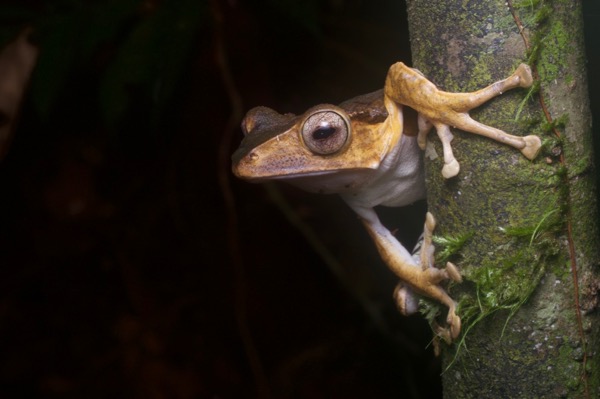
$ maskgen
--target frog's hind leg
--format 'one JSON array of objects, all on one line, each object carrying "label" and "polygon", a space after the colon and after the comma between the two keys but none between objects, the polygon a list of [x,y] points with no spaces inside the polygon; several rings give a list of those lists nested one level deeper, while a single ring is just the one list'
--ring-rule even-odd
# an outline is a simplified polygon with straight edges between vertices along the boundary
[{"label": "frog's hind leg", "polygon": [[[456,128],[490,138],[494,140],[511,146],[521,151],[524,156],[532,161],[537,155],[541,147],[541,141],[539,137],[535,135],[531,135],[523,137],[511,135],[499,129],[485,125],[472,119],[467,113],[460,116],[462,117],[456,119],[453,124]],[[460,170],[460,166],[453,153],[451,143],[453,136],[448,125],[443,123],[436,123],[435,127],[443,147],[444,165],[442,169],[442,176],[447,179],[456,176]],[[421,138],[421,130],[418,137]]]},{"label": "frog's hind leg", "polygon": [[400,289],[396,290],[396,300],[403,313],[409,313],[415,308],[414,304],[408,307],[401,303],[402,298],[398,298],[398,294],[414,292],[431,298],[447,306],[449,310],[446,320],[448,324],[449,337],[454,340],[459,334],[461,325],[460,318],[456,313],[456,304],[439,284],[450,279],[459,282],[463,279],[455,266],[449,263],[444,270],[433,267],[433,254],[432,233],[435,226],[435,220],[431,213],[427,214],[424,230],[424,238],[421,259],[424,264],[419,265],[412,256],[393,235],[380,221],[374,209],[354,202],[352,196],[342,197],[361,219],[369,234],[374,241],[383,260],[396,275],[410,287],[410,291]]},{"label": "frog's hind leg", "polygon": [[520,64],[513,74],[507,78],[496,82],[482,89],[468,93],[447,93],[452,99],[450,100],[451,106],[456,112],[467,112],[472,109],[478,107],[493,98],[500,95],[509,90],[514,88],[521,87],[526,88],[532,86],[533,79],[530,67],[525,64]]},{"label": "frog's hind leg", "polygon": [[531,135],[523,137],[511,135],[499,129],[486,125],[474,120],[467,114],[463,114],[455,120],[454,126],[462,130],[490,138],[494,140],[511,146],[521,151],[524,156],[530,160],[533,160],[537,155],[541,147],[541,141],[539,137],[535,135]]},{"label": "frog's hind leg", "polygon": [[518,87],[530,87],[533,82],[531,70],[526,64],[520,64],[513,74],[505,79],[494,83],[480,90],[469,93],[460,93],[438,92],[439,98],[431,100],[437,103],[432,107],[437,110],[447,110],[444,112],[432,113],[425,111],[425,115],[419,114],[419,125],[418,142],[420,147],[424,150],[427,135],[433,124],[436,129],[443,146],[444,158],[444,166],[441,172],[446,179],[458,174],[460,167],[454,155],[450,144],[453,138],[449,126],[455,127],[465,131],[481,135],[511,146],[520,150],[525,157],[531,160],[537,156],[541,146],[541,141],[538,136],[533,135],[522,137],[511,135],[499,129],[488,126],[474,120],[468,114],[469,110],[477,107],[508,90]]}]

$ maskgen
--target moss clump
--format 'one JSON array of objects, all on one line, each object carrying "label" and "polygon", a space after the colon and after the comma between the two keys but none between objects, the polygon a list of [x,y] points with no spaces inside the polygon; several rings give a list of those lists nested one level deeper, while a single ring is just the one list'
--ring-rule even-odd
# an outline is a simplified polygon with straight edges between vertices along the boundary
[{"label": "moss clump", "polygon": [[[466,338],[471,330],[484,319],[499,311],[507,312],[505,327],[517,311],[532,295],[546,272],[545,264],[553,264],[548,260],[560,256],[560,248],[557,244],[557,238],[564,225],[564,208],[548,208],[539,221],[530,224],[500,229],[504,237],[504,244],[500,245],[498,253],[505,247],[517,251],[505,255],[496,262],[485,263],[476,268],[470,268],[465,271],[465,283],[473,289],[464,290],[458,302],[458,311],[463,323],[463,330],[456,348],[456,357],[460,354]],[[460,249],[472,235],[465,234],[457,237],[435,237],[435,243],[441,247],[437,258],[444,261],[453,256],[457,256]],[[434,328],[443,308],[436,303],[428,300],[421,300],[421,311]],[[474,296],[465,292],[474,292]]]},{"label": "moss clump", "polygon": [[[531,44],[528,54],[528,64],[537,66],[540,76],[544,76],[544,81],[548,82],[557,78],[561,75],[562,71],[568,70],[566,63],[569,58],[568,56],[573,51],[568,31],[560,20],[549,23],[549,19],[552,14],[552,7],[543,0],[530,1],[526,0],[513,3],[513,8],[521,10],[522,20],[524,27],[534,31],[535,35],[531,39]],[[572,76],[567,78],[572,80]]]},{"label": "moss clump", "polygon": [[437,262],[444,263],[448,261],[452,256],[457,255],[460,250],[464,245],[475,233],[470,232],[452,236],[434,236],[433,239],[434,243],[442,248],[441,251],[438,251],[435,256]]}]

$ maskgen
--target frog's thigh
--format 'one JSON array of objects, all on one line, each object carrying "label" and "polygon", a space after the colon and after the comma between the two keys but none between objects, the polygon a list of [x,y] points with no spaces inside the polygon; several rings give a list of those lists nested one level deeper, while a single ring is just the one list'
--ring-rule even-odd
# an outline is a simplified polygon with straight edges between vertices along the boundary
[{"label": "frog's thigh", "polygon": [[495,97],[499,96],[504,92],[513,88],[519,87],[519,79],[515,77],[512,77],[496,82],[482,89],[473,92],[465,93],[447,93],[449,98],[447,100],[453,110],[457,112],[467,112],[472,109],[476,108]]},{"label": "frog's thigh", "polygon": [[493,98],[500,95],[509,90],[519,87],[530,87],[533,81],[530,69],[527,65],[521,64],[512,75],[502,80],[493,83],[485,88],[469,93],[447,93],[453,98],[450,102],[453,109],[458,112],[467,112],[472,109],[478,107]]}]

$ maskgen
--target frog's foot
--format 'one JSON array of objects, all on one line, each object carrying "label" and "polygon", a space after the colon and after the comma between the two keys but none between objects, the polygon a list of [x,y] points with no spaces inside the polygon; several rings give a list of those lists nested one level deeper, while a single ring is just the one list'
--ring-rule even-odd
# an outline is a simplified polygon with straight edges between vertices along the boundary
[{"label": "frog's foot", "polygon": [[419,244],[416,247],[414,252],[418,254],[422,270],[426,271],[430,269],[443,272],[443,274],[439,277],[438,282],[442,280],[450,279],[457,282],[462,282],[462,278],[456,266],[451,262],[447,262],[445,269],[441,269],[434,268],[434,260],[435,247],[433,244],[433,232],[436,226],[436,222],[435,218],[431,212],[427,212],[426,215],[422,237]]},{"label": "frog's foot", "polygon": [[[451,301],[446,319],[446,326],[441,326],[434,321],[432,326],[436,335],[443,339],[446,343],[450,344],[459,336],[461,329],[461,319],[456,313],[456,303]],[[410,287],[401,282],[396,287],[394,291],[394,297],[397,307],[401,314],[406,316],[411,315],[417,312],[419,307],[419,300],[418,295],[414,293]]]},{"label": "frog's foot", "polygon": [[[457,282],[461,282],[462,278],[455,265],[449,262],[443,270],[432,268],[424,271],[430,278],[429,286],[434,286],[435,295],[425,294],[439,300],[444,304],[448,306],[448,313],[446,319],[446,326],[443,327],[434,322],[433,327],[435,333],[449,344],[459,336],[461,328],[461,319],[456,313],[456,304],[438,284],[443,280],[449,279]],[[393,294],[398,310],[404,315],[410,315],[418,312],[419,302],[418,296],[409,285],[399,282],[395,289]]]},{"label": "frog's foot", "polygon": [[521,149],[521,153],[527,158],[531,160],[535,159],[539,152],[541,147],[541,139],[537,136],[533,135],[529,135],[522,138],[526,146]]},{"label": "frog's foot", "polygon": [[[453,301],[449,307],[446,319],[446,322],[448,326],[447,329],[449,333],[450,338],[450,342],[454,340],[459,336],[461,329],[461,321],[460,317],[456,313],[456,303]],[[448,265],[452,265],[453,273],[455,273],[451,278],[455,281],[459,282],[463,280],[462,279],[455,266],[448,261]],[[450,275],[449,268],[447,264],[446,270]]]},{"label": "frog's foot", "polygon": [[516,69],[512,76],[519,78],[519,86],[525,88],[530,88],[533,83],[533,78],[531,68],[526,64],[521,63]]},{"label": "frog's foot", "polygon": [[461,329],[461,319],[456,313],[457,304],[440,285],[443,281],[450,280],[457,282],[461,282],[462,278],[455,265],[449,262],[444,270],[432,267],[422,271],[420,281],[406,281],[411,287],[398,286],[394,294],[397,305],[401,312],[406,315],[413,313],[418,309],[418,303],[412,294],[412,290],[421,295],[429,297],[439,302],[448,307],[448,311],[446,319],[446,326],[442,327],[438,325],[434,325],[434,331],[447,342],[450,343],[459,336]]},{"label": "frog's foot", "polygon": [[393,297],[395,301],[397,307],[401,314],[408,316],[417,312],[418,311],[419,301],[418,296],[405,284],[403,282],[399,282],[394,290]]},{"label": "frog's foot", "polygon": [[449,310],[446,321],[449,327],[450,336],[454,341],[459,336],[461,329],[461,321],[460,317],[456,313],[456,305]]},{"label": "frog's foot", "polygon": [[407,281],[410,287],[399,286],[395,292],[396,301],[399,307],[404,314],[411,314],[404,312],[416,311],[418,306],[411,291],[413,290],[418,293],[432,298],[440,302],[448,307],[448,314],[446,320],[448,334],[447,335],[450,341],[458,337],[461,327],[461,322],[460,318],[456,313],[456,303],[452,299],[440,285],[443,281],[450,280],[457,282],[461,282],[462,278],[456,266],[452,262],[447,262],[445,269],[438,269],[433,266],[435,249],[432,241],[433,233],[436,224],[435,219],[432,214],[428,211],[424,225],[423,239],[420,248],[419,261],[421,268],[421,273],[412,281]]},{"label": "frog's foot", "polygon": [[448,306],[448,312],[446,320],[447,325],[448,335],[450,342],[459,336],[461,328],[461,319],[456,313],[456,304],[438,284],[445,280],[451,280],[457,282],[462,282],[462,278],[456,266],[452,262],[447,262],[445,269],[438,269],[433,266],[435,249],[432,240],[436,222],[434,216],[429,212],[427,212],[424,226],[423,241],[421,248],[421,265],[424,271],[429,273],[429,283],[432,288],[433,298]]},{"label": "frog's foot", "polygon": [[460,331],[460,319],[456,314],[456,304],[445,291],[440,284],[445,280],[461,281],[461,276],[454,264],[448,263],[444,269],[433,268],[434,258],[434,247],[432,241],[432,236],[435,225],[435,219],[431,213],[427,213],[424,230],[421,252],[416,261],[411,255],[381,222],[373,208],[368,208],[353,202],[351,197],[343,197],[360,217],[367,230],[374,241],[383,260],[407,287],[399,286],[396,290],[394,295],[397,303],[403,313],[408,314],[415,311],[418,307],[415,299],[413,299],[411,291],[423,296],[427,296],[447,306],[449,311],[447,320],[451,337],[457,337]]},{"label": "frog's foot", "polygon": [[443,327],[436,323],[433,323],[432,327],[437,337],[441,338],[443,340],[448,344],[451,344],[459,336],[461,328],[461,322],[460,318],[456,314],[454,309],[449,309],[447,319],[446,318],[447,327]]},{"label": "frog's foot", "polygon": [[442,174],[444,178],[448,179],[453,177],[457,175],[458,174],[460,170],[460,166],[457,160],[455,159],[454,159],[444,165],[442,169]]}]

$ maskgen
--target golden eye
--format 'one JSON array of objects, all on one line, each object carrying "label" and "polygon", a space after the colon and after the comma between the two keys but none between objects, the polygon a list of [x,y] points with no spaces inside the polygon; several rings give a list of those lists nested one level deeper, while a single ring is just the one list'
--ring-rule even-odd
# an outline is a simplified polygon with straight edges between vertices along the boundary
[{"label": "golden eye", "polygon": [[309,150],[314,153],[320,155],[328,155],[336,153],[343,148],[349,137],[350,133],[349,125],[345,117],[336,111],[330,110],[325,110],[316,112],[306,119],[302,127],[302,139]]}]

